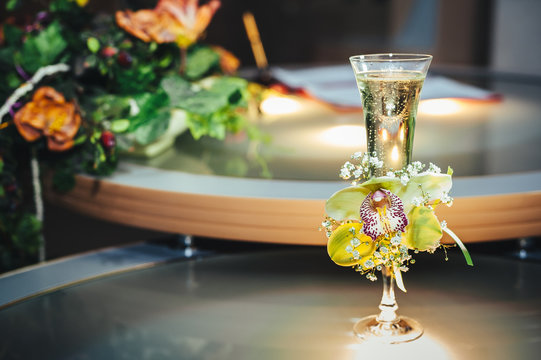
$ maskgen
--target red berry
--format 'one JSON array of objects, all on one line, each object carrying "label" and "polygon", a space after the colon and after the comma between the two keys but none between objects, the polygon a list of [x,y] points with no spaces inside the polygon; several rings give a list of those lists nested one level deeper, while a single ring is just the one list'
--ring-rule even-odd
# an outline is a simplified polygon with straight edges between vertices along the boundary
[{"label": "red berry", "polygon": [[103,146],[108,150],[109,150],[115,147],[116,142],[115,140],[115,136],[112,132],[108,131],[104,131],[101,135],[101,141]]},{"label": "red berry", "polygon": [[128,67],[131,66],[132,62],[132,57],[126,52],[125,51],[121,51],[118,55],[117,60],[118,64],[124,67]]},{"label": "red berry", "polygon": [[107,46],[103,48],[101,52],[101,55],[107,58],[114,56],[118,51],[117,49],[111,46]]}]

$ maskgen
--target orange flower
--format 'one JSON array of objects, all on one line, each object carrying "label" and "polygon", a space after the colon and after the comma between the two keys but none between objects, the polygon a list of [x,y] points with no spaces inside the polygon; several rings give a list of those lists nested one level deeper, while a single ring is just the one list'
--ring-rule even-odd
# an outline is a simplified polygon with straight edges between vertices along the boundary
[{"label": "orange flower", "polygon": [[220,67],[225,74],[231,74],[235,73],[240,65],[240,62],[238,58],[230,52],[222,47],[218,46],[212,46],[212,48],[220,57]]},{"label": "orange flower", "polygon": [[40,87],[34,94],[31,102],[28,103],[15,114],[14,118],[14,122],[19,132],[24,139],[31,142],[36,140],[42,136],[46,136],[47,140],[48,148],[53,151],[62,151],[70,149],[74,143],[73,139],[77,132],[81,124],[81,117],[76,111],[74,103],[66,101],[63,95],[51,87]]},{"label": "orange flower", "polygon": [[129,10],[116,12],[116,19],[118,26],[138,38],[146,42],[153,41],[160,43],[175,42],[182,48],[187,48],[197,40],[207,27],[216,11],[220,5],[220,0],[212,0],[203,6],[198,6],[198,0],[160,0],[155,9],[147,9],[134,12]]}]

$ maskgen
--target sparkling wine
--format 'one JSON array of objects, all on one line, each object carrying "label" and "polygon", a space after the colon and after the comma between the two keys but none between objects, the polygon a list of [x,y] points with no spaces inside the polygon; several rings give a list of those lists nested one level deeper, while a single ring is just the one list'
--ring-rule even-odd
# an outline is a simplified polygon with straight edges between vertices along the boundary
[{"label": "sparkling wine", "polygon": [[363,111],[366,127],[369,153],[376,153],[379,159],[383,160],[384,166],[379,169],[374,169],[374,176],[381,176],[391,169],[398,170],[408,164],[411,159],[416,115],[420,92],[425,78],[423,73],[415,71],[368,71],[355,74],[362,100]]}]

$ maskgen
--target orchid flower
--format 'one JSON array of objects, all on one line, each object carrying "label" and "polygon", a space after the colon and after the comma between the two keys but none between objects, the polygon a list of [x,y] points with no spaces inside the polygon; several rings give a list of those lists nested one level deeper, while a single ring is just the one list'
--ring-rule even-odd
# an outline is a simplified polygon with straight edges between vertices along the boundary
[{"label": "orchid flower", "polygon": [[[328,253],[334,262],[342,266],[356,266],[358,270],[363,272],[382,266],[392,266],[397,281],[401,281],[400,272],[408,270],[403,264],[411,260],[407,250],[434,252],[439,245],[444,231],[452,237],[462,250],[468,264],[472,265],[471,258],[460,240],[437,219],[432,207],[439,203],[450,204],[451,200],[448,194],[452,186],[451,169],[445,175],[437,171],[427,171],[407,175],[407,181],[391,173],[387,176],[371,178],[365,182],[338,191],[327,200],[325,209],[328,216],[334,223],[335,229],[329,232]],[[327,229],[332,228],[331,222],[327,220]]]},{"label": "orchid flower", "polygon": [[[374,242],[383,236],[388,236],[399,232],[414,233],[418,236],[409,236],[410,241],[406,243],[409,249],[422,251],[435,249],[439,244],[442,233],[439,223],[431,211],[425,211],[418,209],[426,206],[415,206],[414,199],[419,198],[427,202],[439,199],[450,191],[452,184],[451,176],[447,174],[421,173],[410,178],[406,186],[397,177],[382,177],[372,178],[362,184],[342,189],[331,196],[327,201],[325,210],[328,216],[336,220],[355,220],[363,223],[363,230]],[[436,228],[431,231],[426,230],[432,227]]]}]

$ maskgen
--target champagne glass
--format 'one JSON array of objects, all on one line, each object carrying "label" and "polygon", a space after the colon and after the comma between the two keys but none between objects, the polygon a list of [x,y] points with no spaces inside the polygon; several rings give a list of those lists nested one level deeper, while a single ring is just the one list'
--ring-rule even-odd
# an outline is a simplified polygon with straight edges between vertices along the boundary
[{"label": "champagne glass", "polygon": [[[431,55],[409,54],[389,54],[358,55],[350,57],[360,93],[366,130],[368,152],[383,162],[383,167],[371,169],[371,176],[382,176],[391,170],[400,170],[409,164],[411,160],[416,116],[421,89],[432,59]],[[379,307],[381,311],[379,315],[374,315],[363,318],[354,325],[354,333],[362,341],[373,339],[389,343],[400,343],[415,340],[423,334],[423,327],[415,320],[397,315],[396,311],[398,307],[394,295],[394,279],[392,269],[388,267],[383,267],[381,273],[383,281],[383,295]]]}]

